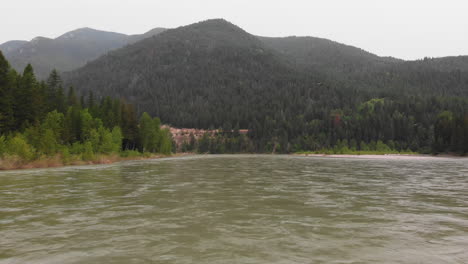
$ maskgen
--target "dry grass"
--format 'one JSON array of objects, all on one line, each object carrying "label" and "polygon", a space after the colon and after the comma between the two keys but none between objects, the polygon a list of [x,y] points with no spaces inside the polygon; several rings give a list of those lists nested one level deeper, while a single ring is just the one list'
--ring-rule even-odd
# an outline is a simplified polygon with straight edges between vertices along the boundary
[{"label": "dry grass", "polygon": [[92,161],[83,161],[80,155],[75,155],[71,156],[69,161],[65,162],[63,161],[63,157],[59,154],[54,156],[48,157],[43,156],[35,160],[31,161],[26,161],[16,156],[7,156],[0,159],[0,170],[32,169],[39,168],[45,168],[60,167],[70,165],[74,166],[81,165],[104,164],[111,164],[116,162],[133,160],[137,160],[156,159],[173,156],[185,156],[189,154],[179,154],[169,155],[154,154],[137,156],[138,157],[121,157],[117,154],[111,154],[107,155],[101,154],[97,155]]},{"label": "dry grass", "polygon": [[38,159],[31,161],[27,161],[16,156],[7,156],[1,159],[0,160],[0,170],[24,169],[42,168],[57,167],[64,166],[60,155],[56,155],[51,157],[41,157]]},{"label": "dry grass", "polygon": [[23,160],[16,156],[5,156],[4,158],[0,159],[0,170],[7,170],[18,169],[23,164]]},{"label": "dry grass", "polygon": [[106,155],[102,154],[98,154],[100,155],[96,155],[92,162],[94,164],[109,164],[117,162],[122,160],[119,155],[115,154]]}]

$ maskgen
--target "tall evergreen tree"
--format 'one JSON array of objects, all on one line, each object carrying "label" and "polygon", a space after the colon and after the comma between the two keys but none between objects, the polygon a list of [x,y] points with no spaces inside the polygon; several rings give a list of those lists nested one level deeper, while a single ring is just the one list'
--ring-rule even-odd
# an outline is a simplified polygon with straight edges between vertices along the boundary
[{"label": "tall evergreen tree", "polygon": [[12,131],[14,128],[14,120],[13,103],[14,99],[13,94],[13,90],[15,83],[16,76],[15,72],[11,70],[8,61],[4,57],[0,50],[0,135]]},{"label": "tall evergreen tree", "polygon": [[36,116],[35,107],[37,107],[33,105],[35,95],[37,83],[34,74],[32,66],[28,64],[25,69],[22,76],[19,78],[18,85],[15,90],[14,94],[15,100],[14,109],[16,128],[24,128],[33,123]]}]

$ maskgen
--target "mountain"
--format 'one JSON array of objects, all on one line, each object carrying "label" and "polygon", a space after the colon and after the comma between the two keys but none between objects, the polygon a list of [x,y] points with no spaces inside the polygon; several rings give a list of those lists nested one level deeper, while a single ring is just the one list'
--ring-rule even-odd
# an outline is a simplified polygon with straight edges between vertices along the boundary
[{"label": "mountain", "polygon": [[25,68],[28,63],[32,64],[38,78],[42,79],[48,76],[52,69],[57,69],[61,71],[69,71],[85,65],[89,61],[93,60],[111,50],[123,47],[128,44],[136,42],[144,38],[158,34],[165,29],[158,28],[141,35],[133,35],[129,36],[124,34],[96,30],[89,28],[83,28],[68,32],[54,39],[41,37],[37,37],[29,42],[22,41],[8,42],[1,45],[0,48],[15,69],[21,72]]},{"label": "mountain", "polygon": [[[200,127],[221,126],[228,119],[233,126],[237,122],[245,126],[257,117],[272,114],[273,110],[264,106],[279,104],[277,108],[283,108],[285,93],[296,94],[307,82],[274,51],[265,46],[257,37],[224,20],[214,19],[166,31],[152,38],[148,38],[129,46],[110,52],[81,68],[65,75],[66,83],[74,86],[82,94],[86,95],[91,91],[97,96],[111,95],[124,98],[137,105],[140,111],[147,111],[160,117],[166,122],[188,127]],[[263,112],[259,108],[270,109],[268,114]],[[302,85],[293,85],[301,81]],[[246,113],[245,109],[252,109]]]},{"label": "mountain", "polygon": [[263,37],[259,37],[264,44],[280,53],[286,57],[297,67],[304,70],[317,70],[326,73],[335,77],[338,75],[364,71],[391,64],[402,60],[386,57],[381,57],[358,48],[325,39],[312,37],[287,37],[281,38]]},{"label": "mountain", "polygon": [[450,56],[452,57],[430,58],[425,58],[421,60],[409,61],[405,63],[411,65],[413,67],[417,67],[435,70],[443,72],[460,71],[464,72],[468,72],[468,56]]},{"label": "mountain", "polygon": [[424,94],[428,96],[468,96],[468,74],[454,70],[464,67],[464,58],[451,58],[426,61],[406,61],[374,55],[361,49],[324,39],[308,37],[269,38],[255,36],[222,19],[214,19],[166,31],[157,35],[113,51],[64,76],[67,84],[72,85],[83,95],[87,96],[91,91],[96,97],[109,96],[125,98],[137,106],[139,112],[146,111],[175,126],[206,128],[223,126],[226,122],[246,127],[257,120],[276,115],[307,114],[307,110],[313,105],[315,110],[309,116],[318,114],[317,106],[328,108],[334,105],[339,108],[346,104],[355,105],[370,97]]},{"label": "mountain", "polygon": [[411,61],[406,61],[390,57],[381,57],[358,48],[346,45],[325,39],[310,37],[293,37],[279,38],[259,37],[267,46],[280,53],[300,71],[314,71],[322,74],[338,86],[345,87],[357,87],[361,90],[378,91],[389,91],[395,93],[413,93],[422,92],[441,95],[468,95],[468,56],[433,58]]},{"label": "mountain", "polygon": [[13,40],[4,43],[0,45],[0,50],[6,55],[18,49],[22,46],[29,42],[25,41],[19,40]]},{"label": "mountain", "polygon": [[133,35],[128,36],[127,44],[132,44],[149,37],[155,36],[163,32],[168,29],[158,27],[158,28],[151,29],[151,30],[143,34],[139,34]]},{"label": "mountain", "polygon": [[[268,38],[255,36],[222,19],[215,19],[164,31],[152,37],[133,38],[134,43],[109,51],[79,68],[63,74],[64,87],[73,86],[82,100],[77,99],[71,88],[67,100],[78,108],[87,106],[92,112],[125,126],[125,116],[134,110],[122,108],[122,100],[134,104],[138,113],[147,112],[151,115],[160,117],[163,123],[177,127],[214,129],[221,128],[223,139],[204,137],[197,143],[204,152],[223,153],[228,149],[233,152],[281,152],[286,153],[307,150],[335,153],[345,153],[357,150],[387,152],[391,150],[403,151],[468,153],[468,75],[466,57],[452,57],[409,61],[380,57],[360,49],[328,40],[308,37]],[[12,84],[6,90],[24,91],[34,84],[30,67],[27,73],[16,78],[2,78]],[[249,129],[246,137],[239,137],[238,128]],[[39,43],[57,42],[50,39],[36,39]],[[65,116],[72,116],[74,112],[69,108]],[[24,96],[24,98],[41,98],[37,96]],[[106,115],[110,110],[118,114]],[[37,85],[36,91],[44,91]],[[122,98],[120,102],[110,98]],[[74,38],[74,34],[64,39]],[[9,64],[3,63],[5,70]],[[25,109],[17,106],[12,109]]]}]

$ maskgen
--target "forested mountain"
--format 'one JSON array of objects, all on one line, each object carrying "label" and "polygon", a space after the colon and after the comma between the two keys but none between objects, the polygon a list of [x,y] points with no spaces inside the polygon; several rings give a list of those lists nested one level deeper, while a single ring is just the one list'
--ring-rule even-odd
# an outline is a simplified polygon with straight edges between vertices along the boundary
[{"label": "forested mountain", "polygon": [[[186,151],[196,148],[201,152],[223,153],[228,152],[264,152],[329,151],[337,152],[356,151],[415,151],[425,153],[455,152],[468,154],[468,76],[466,57],[454,57],[406,61],[390,58],[382,58],[362,50],[327,40],[307,37],[271,38],[257,37],[222,19],[214,19],[165,31],[149,38],[133,36],[135,42],[112,51],[63,76],[66,87],[73,86],[84,102],[97,100],[102,101],[108,96],[125,99],[134,104],[138,113],[148,112],[154,116],[159,116],[163,123],[179,127],[206,128],[220,128],[221,134],[214,138],[204,137],[201,141],[183,145]],[[28,87],[29,70],[19,77],[10,71],[9,82],[20,88],[15,99],[20,99],[12,110],[35,107],[35,97],[29,98],[20,92]],[[36,120],[29,115],[38,111],[18,111],[25,116],[13,116],[15,120]],[[66,40],[76,38],[76,32],[59,38]],[[238,128],[249,129],[248,135],[239,135]],[[125,36],[113,35],[115,44]],[[57,40],[38,39],[37,42],[53,42]],[[9,114],[5,111],[0,117],[4,120]],[[2,103],[8,103],[9,98],[3,97]]]},{"label": "forested mountain", "polygon": [[134,43],[142,39],[156,35],[165,30],[161,28],[156,28],[144,34],[138,35],[129,35],[111,32],[101,31],[89,28],[83,28],[68,32],[54,39],[38,37],[29,42],[23,41],[11,41],[0,45],[0,49],[11,64],[17,71],[22,71],[30,62],[35,69],[38,79],[44,79],[54,69],[60,69],[60,71],[67,71],[75,69],[84,65],[89,61],[93,60],[109,51],[122,47],[128,44]]},{"label": "forested mountain", "polygon": [[453,57],[430,58],[425,58],[421,60],[412,61],[406,62],[409,64],[413,64],[414,67],[421,67],[446,72],[457,71],[468,72],[468,56],[451,56]]},{"label": "forested mountain", "polygon": [[127,44],[132,44],[149,37],[155,36],[167,30],[167,29],[158,27],[158,28],[151,29],[151,30],[143,34],[137,34],[128,36]]},{"label": "forested mountain", "polygon": [[463,153],[468,151],[468,100],[468,81],[464,66],[464,58],[430,59],[408,62],[391,58],[382,58],[359,49],[326,40],[314,38],[271,38],[257,37],[224,20],[216,19],[174,29],[114,51],[65,76],[66,83],[75,87],[82,96],[92,92],[99,97],[108,95],[125,98],[136,105],[138,111],[160,116],[163,122],[177,127],[220,128],[224,131],[240,128],[250,129],[248,138],[241,139],[224,138],[220,141],[205,139],[202,149],[212,151],[287,152],[303,150],[338,149],[372,150],[379,149],[394,149],[398,151],[441,152],[449,151]]},{"label": "forested mountain", "polygon": [[425,58],[421,60],[407,61],[389,57],[380,57],[358,48],[342,44],[325,39],[309,37],[297,37],[275,38],[259,37],[267,46],[279,52],[299,70],[307,72],[312,71],[321,73],[337,85],[343,87],[351,87],[373,91],[379,90],[413,94],[417,92],[427,92],[440,95],[468,95],[467,85],[468,81],[468,56],[436,58]]},{"label": "forested mountain", "polygon": [[388,57],[380,57],[376,55],[355,47],[346,45],[326,39],[311,37],[287,37],[283,38],[259,37],[262,42],[267,46],[277,51],[285,57],[300,69],[309,71],[310,70],[320,71],[334,78],[361,72],[367,72],[382,68],[382,67],[402,60]]},{"label": "forested mountain", "polygon": [[[135,44],[112,52],[67,75],[66,80],[85,95],[91,90],[98,96],[109,94],[125,98],[136,104],[140,111],[146,111],[160,114],[162,119],[169,123],[189,127],[218,127],[230,119],[232,124],[239,122],[241,126],[246,126],[256,115],[260,117],[265,114],[260,108],[273,110],[266,105],[284,104],[281,99],[284,91],[294,92],[297,86],[291,84],[300,82],[295,71],[271,50],[264,46],[258,38],[223,20],[212,20],[164,32],[156,37],[146,39]],[[272,102],[272,96],[279,100]]]}]

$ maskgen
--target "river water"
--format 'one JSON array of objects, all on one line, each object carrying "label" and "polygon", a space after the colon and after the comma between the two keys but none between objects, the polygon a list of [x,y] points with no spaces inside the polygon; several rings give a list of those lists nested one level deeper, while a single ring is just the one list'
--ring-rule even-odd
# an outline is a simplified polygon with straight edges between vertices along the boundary
[{"label": "river water", "polygon": [[137,161],[108,165],[0,172],[0,263],[468,263],[468,159],[435,158],[381,159],[304,157],[273,155],[208,155],[145,161]]}]

